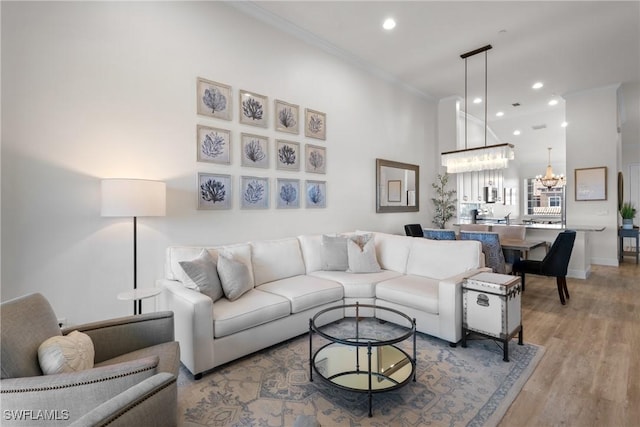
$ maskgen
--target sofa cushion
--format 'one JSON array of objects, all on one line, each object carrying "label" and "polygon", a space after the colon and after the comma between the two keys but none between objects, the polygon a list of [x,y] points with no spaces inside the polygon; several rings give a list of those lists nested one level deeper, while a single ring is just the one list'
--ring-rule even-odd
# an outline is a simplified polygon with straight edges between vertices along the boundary
[{"label": "sofa cushion", "polygon": [[255,286],[281,279],[305,274],[305,267],[299,242],[296,238],[287,238],[287,239],[252,242],[250,243],[252,251],[251,257],[252,261]]},{"label": "sofa cushion", "polygon": [[406,274],[422,276],[437,279],[442,279],[454,276],[469,270],[481,267],[482,253],[480,242],[474,241],[456,241],[434,240],[418,238],[413,238],[411,250],[408,259]]},{"label": "sofa cushion", "polygon": [[348,262],[347,237],[343,236],[336,236],[322,235],[322,245],[321,249],[322,257],[322,270],[329,271],[346,271],[349,266]]},{"label": "sofa cushion", "polygon": [[214,337],[219,338],[225,336],[285,317],[290,314],[290,301],[284,297],[255,289],[252,289],[233,302],[223,298],[214,303],[213,311],[214,329]]},{"label": "sofa cushion", "polygon": [[297,237],[299,241],[305,267],[306,274],[308,274],[315,271],[322,270],[322,235],[302,235]]},{"label": "sofa cushion", "polygon": [[192,289],[195,289],[208,296],[215,302],[224,295],[219,276],[218,275],[216,262],[211,255],[206,249],[202,249],[201,253],[197,258],[190,261],[179,261],[179,264],[183,270],[186,276],[182,281],[185,286]]},{"label": "sofa cushion", "polygon": [[408,258],[412,245],[413,238],[409,237],[376,232],[374,234],[377,259],[382,269],[396,271],[404,274],[406,270]]},{"label": "sofa cushion", "polygon": [[253,286],[248,266],[241,261],[235,259],[228,253],[222,252],[218,254],[217,269],[225,296],[229,301],[234,301],[248,291],[253,288]]},{"label": "sofa cushion", "polygon": [[310,274],[312,276],[334,281],[339,283],[344,287],[344,298],[375,298],[375,288],[377,283],[386,280],[402,275],[397,272],[384,270],[377,273],[351,274],[353,273],[334,271],[316,271]]},{"label": "sofa cushion", "polygon": [[439,310],[438,306],[439,302],[439,280],[432,279],[420,276],[410,275],[404,275],[376,284],[376,297],[382,300],[391,302],[429,313],[438,314]]},{"label": "sofa cushion", "polygon": [[348,260],[349,268],[347,271],[351,273],[373,273],[381,271],[380,267],[377,260],[376,253],[375,242],[373,234],[366,234],[364,235],[358,235],[350,236],[347,241]]},{"label": "sofa cushion", "polygon": [[328,303],[341,300],[344,294],[343,287],[340,283],[312,276],[302,275],[279,280],[264,284],[255,289],[272,293],[287,298],[291,303],[291,313],[296,313],[304,311],[308,309]]}]

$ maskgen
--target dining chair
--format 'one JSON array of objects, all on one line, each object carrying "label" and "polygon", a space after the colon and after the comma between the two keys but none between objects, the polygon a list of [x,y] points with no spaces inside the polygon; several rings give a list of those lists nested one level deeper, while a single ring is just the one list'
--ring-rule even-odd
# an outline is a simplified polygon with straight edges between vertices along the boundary
[{"label": "dining chair", "polygon": [[461,240],[476,240],[481,242],[483,251],[485,258],[485,265],[493,270],[494,273],[506,274],[510,272],[510,267],[508,270],[505,260],[500,242],[498,233],[492,232],[462,231],[461,230],[460,235]]},{"label": "dining chair", "polygon": [[566,304],[565,295],[568,300],[570,297],[567,286],[566,279],[567,272],[570,259],[576,236],[576,232],[572,230],[567,230],[558,234],[553,244],[542,261],[530,260],[516,260],[513,267],[514,273],[520,274],[523,292],[525,288],[525,273],[554,277],[556,277],[557,287],[562,306]]},{"label": "dining chair", "polygon": [[405,224],[404,228],[406,235],[406,236],[415,237],[424,237],[423,229],[421,225],[422,224]]},{"label": "dining chair", "polygon": [[[525,240],[526,231],[526,227],[523,225],[500,225],[492,227],[492,231],[497,232],[499,235],[501,241],[505,239]],[[522,257],[521,251],[513,249],[503,249],[505,260],[508,264],[512,264],[518,259]]]},{"label": "dining chair", "polygon": [[446,229],[424,229],[423,232],[425,238],[433,240],[456,240],[456,235],[454,230]]},{"label": "dining chair", "polygon": [[490,225],[486,224],[461,224],[459,227],[460,231],[469,231],[488,232],[490,229]]}]

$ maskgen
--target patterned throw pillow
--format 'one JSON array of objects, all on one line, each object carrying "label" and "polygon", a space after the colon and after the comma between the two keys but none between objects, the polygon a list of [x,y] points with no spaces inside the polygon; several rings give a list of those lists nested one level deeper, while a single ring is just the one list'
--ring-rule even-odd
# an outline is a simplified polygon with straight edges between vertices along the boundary
[{"label": "patterned throw pillow", "polygon": [[376,255],[374,238],[373,234],[363,234],[361,235],[354,235],[349,237],[347,242],[348,260],[349,267],[347,271],[353,273],[375,273],[381,271]]}]

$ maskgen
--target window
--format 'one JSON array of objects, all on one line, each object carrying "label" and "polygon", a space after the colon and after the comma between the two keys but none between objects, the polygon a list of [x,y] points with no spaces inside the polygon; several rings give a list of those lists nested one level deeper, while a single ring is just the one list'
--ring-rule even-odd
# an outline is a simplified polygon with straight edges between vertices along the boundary
[{"label": "window", "polygon": [[550,189],[537,183],[534,178],[526,179],[527,196],[525,209],[526,215],[544,217],[562,217],[562,212],[564,195],[562,187],[555,187]]}]

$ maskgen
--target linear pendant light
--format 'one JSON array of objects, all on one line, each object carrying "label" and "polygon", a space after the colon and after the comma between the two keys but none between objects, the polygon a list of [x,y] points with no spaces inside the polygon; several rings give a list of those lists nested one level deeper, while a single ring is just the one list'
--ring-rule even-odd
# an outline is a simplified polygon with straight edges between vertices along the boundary
[{"label": "linear pendant light", "polygon": [[[514,159],[513,145],[506,143],[487,146],[487,108],[488,103],[487,94],[487,51],[493,48],[490,44],[475,50],[460,55],[465,61],[465,148],[462,150],[458,150],[441,153],[441,164],[447,168],[447,173],[459,173],[484,170],[503,169],[508,166],[508,161]],[[484,114],[484,147],[467,148],[467,120],[468,116],[467,91],[467,58],[483,52],[485,53],[485,81]]]}]

